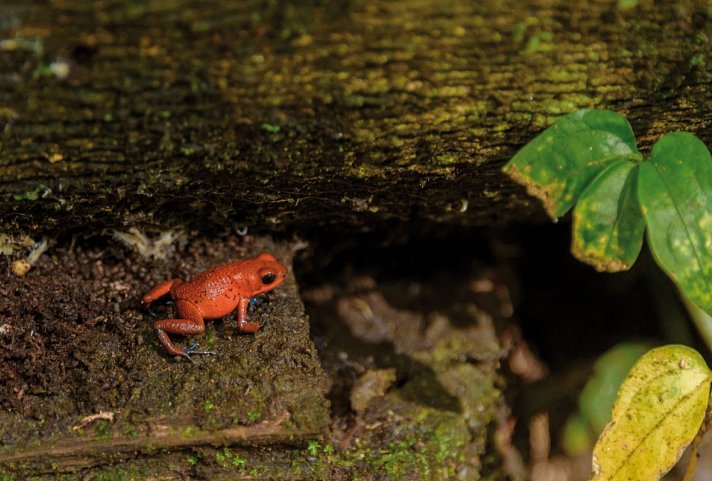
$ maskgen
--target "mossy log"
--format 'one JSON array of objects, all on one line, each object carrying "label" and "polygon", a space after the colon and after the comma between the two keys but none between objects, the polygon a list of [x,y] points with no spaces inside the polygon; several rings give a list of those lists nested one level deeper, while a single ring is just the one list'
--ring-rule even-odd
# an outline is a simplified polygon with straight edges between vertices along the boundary
[{"label": "mossy log", "polygon": [[460,2],[453,0],[308,1],[109,2],[5,0],[0,15],[0,216],[4,232],[54,235],[133,226],[210,228],[323,229],[333,226],[370,230],[420,221],[421,226],[480,225],[545,217],[539,205],[501,174],[500,167],[514,152],[558,115],[582,107],[610,108],[628,115],[645,148],[664,132],[680,128],[696,132],[708,145],[712,142],[712,83],[710,51],[712,8],[707,0],[670,2],[600,0],[587,3],[545,0]]},{"label": "mossy log", "polygon": [[[291,246],[246,236],[190,246],[182,255],[169,248],[163,261],[108,252],[59,247],[44,257],[25,277],[16,277],[6,268],[0,276],[0,309],[7,313],[0,362],[0,386],[4,387],[0,407],[0,479],[127,479],[131,476],[102,477],[95,473],[113,464],[128,473],[130,463],[142,465],[133,479],[148,479],[182,462],[182,469],[191,469],[190,452],[199,457],[211,453],[219,471],[227,464],[247,476],[248,470],[237,459],[248,460],[251,469],[309,465],[300,454],[306,444],[323,438],[328,431],[329,419],[324,373],[309,335],[309,323],[292,273]],[[291,270],[279,289],[262,296],[249,315],[264,326],[252,335],[237,334],[233,318],[208,323],[205,334],[183,342],[196,342],[217,355],[203,357],[192,363],[171,359],[157,339],[150,320],[175,315],[172,305],[157,303],[148,310],[139,308],[142,292],[187,264],[194,273],[198,265],[216,265],[234,256],[248,257],[263,251],[273,252]],[[226,448],[235,459],[224,460]]]}]

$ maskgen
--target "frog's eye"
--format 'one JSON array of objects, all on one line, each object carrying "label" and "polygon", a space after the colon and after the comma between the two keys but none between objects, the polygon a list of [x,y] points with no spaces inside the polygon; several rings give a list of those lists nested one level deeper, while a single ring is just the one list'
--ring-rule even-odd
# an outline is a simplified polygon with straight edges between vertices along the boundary
[{"label": "frog's eye", "polygon": [[262,283],[266,285],[272,284],[275,280],[276,279],[276,275],[272,273],[264,274],[261,278]]}]

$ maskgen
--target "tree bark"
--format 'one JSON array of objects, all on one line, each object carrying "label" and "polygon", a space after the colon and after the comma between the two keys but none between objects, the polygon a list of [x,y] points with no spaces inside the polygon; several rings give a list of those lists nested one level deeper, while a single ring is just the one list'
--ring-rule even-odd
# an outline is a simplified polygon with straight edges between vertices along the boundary
[{"label": "tree bark", "polygon": [[546,0],[462,2],[452,0],[301,2],[284,1],[103,3],[63,0],[49,4],[9,0],[0,13],[0,147],[2,196],[0,215],[6,232],[53,235],[121,226],[260,227],[270,229],[346,226],[369,230],[420,220],[426,225],[482,225],[544,217],[539,205],[500,173],[501,165],[535,134],[560,114],[582,107],[610,108],[629,115],[644,148],[667,130],[690,129],[711,143],[710,7],[707,1],[643,2],[625,10],[616,1],[568,2]]}]

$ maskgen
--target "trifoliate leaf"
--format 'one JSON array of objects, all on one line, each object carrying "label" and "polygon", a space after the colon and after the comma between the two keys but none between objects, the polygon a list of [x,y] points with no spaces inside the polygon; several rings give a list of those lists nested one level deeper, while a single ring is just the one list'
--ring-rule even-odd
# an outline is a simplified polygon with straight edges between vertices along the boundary
[{"label": "trifoliate leaf", "polygon": [[525,186],[530,194],[538,197],[551,217],[555,219],[568,211],[591,181],[602,169],[622,158],[639,157],[632,128],[625,117],[612,111],[583,109],[558,118],[553,124],[519,151],[503,169],[515,181]]}]

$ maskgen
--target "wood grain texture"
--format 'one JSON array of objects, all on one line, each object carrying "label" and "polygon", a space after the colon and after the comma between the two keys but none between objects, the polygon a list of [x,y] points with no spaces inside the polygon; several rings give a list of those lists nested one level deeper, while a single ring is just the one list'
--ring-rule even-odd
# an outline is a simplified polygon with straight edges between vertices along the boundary
[{"label": "wood grain texture", "polygon": [[634,8],[621,10],[616,1],[567,2],[546,0],[461,2],[453,0],[308,1],[252,0],[242,2],[212,1],[92,2],[65,0],[47,3],[6,0],[0,15],[0,213],[4,231],[54,235],[122,226],[211,228],[241,226],[267,230],[343,227],[364,230],[391,229],[417,220],[423,226],[495,224],[545,218],[540,206],[499,172],[503,163],[558,115],[583,107],[609,108],[628,115],[644,150],[664,133],[678,128],[695,132],[709,145],[712,141],[712,80],[709,55],[712,12],[708,1],[655,2],[640,0]]}]

